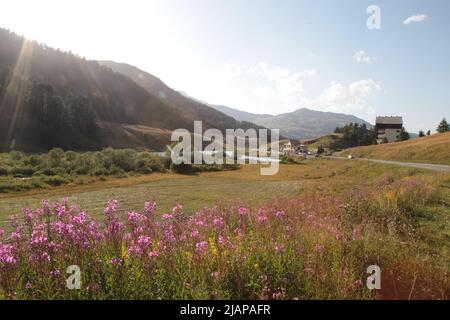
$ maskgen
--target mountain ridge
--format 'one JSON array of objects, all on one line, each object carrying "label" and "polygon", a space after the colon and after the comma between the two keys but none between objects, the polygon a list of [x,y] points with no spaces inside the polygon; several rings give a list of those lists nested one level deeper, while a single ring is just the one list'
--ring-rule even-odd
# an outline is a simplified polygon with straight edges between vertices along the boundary
[{"label": "mountain ridge", "polygon": [[244,111],[221,105],[211,105],[216,109],[233,116],[237,119],[244,119],[268,128],[279,128],[282,135],[298,139],[307,139],[316,138],[333,132],[336,127],[342,126],[352,122],[366,125],[372,127],[373,125],[366,121],[353,115],[348,114],[323,111],[319,111],[303,107],[291,112],[284,113],[276,115],[262,114],[257,114]]}]

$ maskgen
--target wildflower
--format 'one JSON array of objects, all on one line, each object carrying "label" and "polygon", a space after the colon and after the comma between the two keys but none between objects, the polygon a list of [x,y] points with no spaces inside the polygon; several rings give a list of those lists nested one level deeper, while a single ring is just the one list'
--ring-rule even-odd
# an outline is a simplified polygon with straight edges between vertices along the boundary
[{"label": "wildflower", "polygon": [[225,245],[227,243],[227,239],[223,236],[220,235],[218,238],[219,244],[221,245]]},{"label": "wildflower", "polygon": [[284,246],[281,244],[276,244],[274,247],[274,248],[277,253],[281,253],[284,252]]},{"label": "wildflower", "polygon": [[114,258],[110,259],[109,263],[113,265],[118,265],[122,263],[124,261],[120,258]]},{"label": "wildflower", "polygon": [[157,251],[150,251],[148,255],[150,258],[154,258],[158,257],[158,255]]},{"label": "wildflower", "polygon": [[316,245],[315,248],[315,252],[318,253],[322,252],[324,248],[324,246],[322,245]]},{"label": "wildflower", "polygon": [[353,239],[356,240],[360,240],[361,238],[361,233],[362,229],[361,225],[358,225],[354,227],[353,232]]},{"label": "wildflower", "polygon": [[205,254],[207,250],[208,246],[208,243],[205,241],[200,242],[196,243],[195,250],[196,253],[199,254]]},{"label": "wildflower", "polygon": [[223,218],[216,218],[213,220],[213,224],[217,227],[222,227],[224,225]]},{"label": "wildflower", "polygon": [[281,220],[284,218],[285,214],[286,213],[282,210],[280,210],[276,212],[276,217]]},{"label": "wildflower", "polygon": [[306,267],[304,270],[304,272],[311,274],[315,273],[314,272],[314,270],[310,267]]},{"label": "wildflower", "polygon": [[153,214],[156,210],[157,206],[155,201],[154,203],[153,201],[151,202],[145,202],[144,205],[144,210],[146,214]]},{"label": "wildflower", "polygon": [[137,212],[133,211],[129,212],[127,212],[127,217],[129,222],[131,223],[135,223],[139,221],[140,220],[140,216]]},{"label": "wildflower", "polygon": [[182,211],[182,207],[183,209],[182,205],[178,204],[176,206],[172,208],[172,213],[174,214],[181,213]]},{"label": "wildflower", "polygon": [[211,273],[211,277],[214,279],[218,279],[219,277],[219,273],[220,272],[216,271]]},{"label": "wildflower", "polygon": [[196,229],[191,232],[191,237],[196,238],[198,238],[200,235],[199,231]]},{"label": "wildflower", "polygon": [[200,220],[196,222],[196,226],[200,227],[205,226],[205,222],[202,220]]},{"label": "wildflower", "polygon": [[104,210],[104,215],[106,216],[110,216],[116,212],[118,208],[118,201],[116,200],[109,200],[107,206]]},{"label": "wildflower", "polygon": [[29,289],[27,290],[32,289],[32,284],[29,282],[28,281],[25,285],[25,289]]},{"label": "wildflower", "polygon": [[31,210],[27,208],[26,208],[24,209],[23,210],[24,218],[27,223],[31,222],[33,218],[33,215]]},{"label": "wildflower", "polygon": [[267,222],[268,220],[267,216],[263,215],[265,214],[260,214],[257,218],[257,222],[261,224],[263,224]]},{"label": "wildflower", "polygon": [[277,300],[282,299],[285,295],[286,291],[285,288],[280,288],[272,294],[272,299]]},{"label": "wildflower", "polygon": [[55,278],[59,277],[61,274],[60,270],[58,269],[50,271],[50,275]]},{"label": "wildflower", "polygon": [[355,281],[355,286],[358,287],[362,287],[363,285],[363,281],[359,279]]},{"label": "wildflower", "polygon": [[165,213],[162,215],[162,219],[164,220],[168,220],[174,217],[173,216],[173,215]]},{"label": "wildflower", "polygon": [[239,215],[243,216],[247,214],[248,213],[248,209],[244,207],[240,207],[238,211],[239,213]]}]

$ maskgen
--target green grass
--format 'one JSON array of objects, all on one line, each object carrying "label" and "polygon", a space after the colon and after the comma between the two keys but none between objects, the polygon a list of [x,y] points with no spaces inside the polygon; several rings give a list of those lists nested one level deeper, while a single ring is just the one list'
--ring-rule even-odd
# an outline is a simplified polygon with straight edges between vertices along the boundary
[{"label": "green grass", "polygon": [[207,206],[211,206],[218,201],[241,200],[247,202],[258,204],[285,197],[296,197],[311,193],[320,193],[325,192],[341,196],[345,196],[356,188],[370,187],[371,183],[388,172],[398,177],[420,174],[424,172],[420,170],[372,163],[352,162],[314,159],[305,161],[303,165],[281,165],[279,174],[272,176],[260,176],[259,171],[259,166],[250,165],[244,166],[240,170],[220,172],[210,172],[193,175],[180,175],[171,173],[123,178],[109,178],[105,181],[97,181],[84,185],[69,185],[22,193],[0,195],[0,224],[8,218],[12,213],[20,213],[23,207],[38,208],[41,199],[58,200],[67,195],[71,203],[76,203],[81,207],[93,214],[100,214],[104,205],[109,199],[116,198],[120,201],[124,209],[139,209],[145,200],[152,199],[158,202],[160,209],[164,211],[170,210],[174,204],[181,203],[189,213]]}]

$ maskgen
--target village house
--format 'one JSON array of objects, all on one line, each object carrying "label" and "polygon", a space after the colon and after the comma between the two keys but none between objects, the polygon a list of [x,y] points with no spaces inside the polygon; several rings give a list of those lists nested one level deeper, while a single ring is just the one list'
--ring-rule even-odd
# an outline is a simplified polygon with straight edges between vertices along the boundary
[{"label": "village house", "polygon": [[306,153],[308,150],[306,145],[302,144],[297,140],[289,139],[288,141],[282,144],[280,148],[280,152],[284,155],[294,155],[304,153]]},{"label": "village house", "polygon": [[400,133],[403,126],[403,122],[402,117],[398,116],[381,116],[376,118],[376,122],[377,142],[379,144],[387,141],[389,143],[397,141]]}]

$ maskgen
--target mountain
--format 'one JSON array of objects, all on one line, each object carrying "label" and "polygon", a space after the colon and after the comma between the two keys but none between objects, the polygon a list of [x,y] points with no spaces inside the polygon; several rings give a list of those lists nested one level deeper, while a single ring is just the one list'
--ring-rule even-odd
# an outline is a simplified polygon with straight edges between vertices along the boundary
[{"label": "mountain", "polygon": [[188,98],[170,88],[157,78],[130,65],[104,62],[91,61],[68,52],[64,52],[27,39],[12,32],[0,28],[0,118],[0,151],[19,150],[34,152],[47,150],[54,147],[76,150],[95,150],[110,146],[115,148],[138,147],[162,150],[169,141],[171,132],[179,127],[192,131],[194,120],[202,120],[205,128],[216,128],[223,131],[229,128],[260,128],[254,124],[238,121],[212,108]]},{"label": "mountain", "polygon": [[212,105],[212,107],[231,116],[239,120],[248,121],[267,128],[279,128],[282,135],[299,139],[309,139],[318,137],[332,133],[336,128],[352,122],[361,124],[365,123],[367,126],[372,127],[372,125],[364,120],[352,115],[337,113],[317,111],[305,108],[299,109],[293,112],[278,115],[256,114],[246,112],[224,106]]},{"label": "mountain", "polygon": [[220,130],[240,128],[244,129],[253,128],[262,128],[243,119],[237,121],[234,117],[201,102],[171,88],[155,76],[136,67],[128,64],[111,61],[99,61],[100,64],[109,68],[130,78],[150,93],[158,98],[169,106],[177,110],[179,114],[188,119],[195,120],[202,120],[204,128],[216,128]]}]

